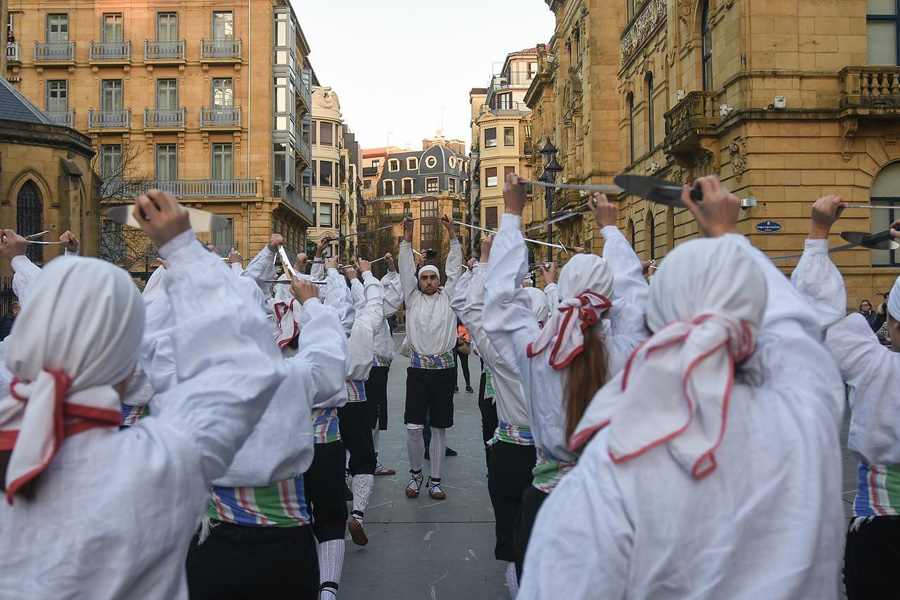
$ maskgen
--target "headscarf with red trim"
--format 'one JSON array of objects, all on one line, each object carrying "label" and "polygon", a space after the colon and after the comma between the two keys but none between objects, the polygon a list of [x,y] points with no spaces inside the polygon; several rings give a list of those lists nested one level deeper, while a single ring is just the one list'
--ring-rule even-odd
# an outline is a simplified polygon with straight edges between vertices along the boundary
[{"label": "headscarf with red trim", "polygon": [[[274,297],[271,301],[276,323],[275,332],[276,341],[280,349],[284,349],[299,333],[299,320],[302,313],[302,304],[292,296],[289,284],[275,284],[274,289]],[[287,280],[285,275],[280,279]]]},{"label": "headscarf with red trim", "polygon": [[528,346],[527,353],[529,357],[534,358],[548,350],[547,356],[540,359],[549,361],[550,366],[557,370],[565,369],[583,350],[585,330],[600,322],[602,313],[612,306],[611,299],[614,283],[612,270],[607,260],[592,254],[575,254],[560,271],[558,287],[560,301],[538,337]]},{"label": "headscarf with red trim", "polygon": [[10,387],[12,395],[0,400],[0,450],[11,451],[5,481],[7,499],[11,504],[14,494],[48,467],[66,438],[99,427],[118,427],[121,421],[120,396],[112,386],[125,380],[134,370],[143,333],[145,316],[143,298],[125,270],[98,259],[64,257],[52,261],[35,284],[30,301],[20,314],[6,354],[6,364],[15,377]]},{"label": "headscarf with red trim", "polygon": [[756,333],[762,321],[767,301],[767,288],[762,271],[738,240],[727,237],[697,240],[681,245],[669,254],[651,286],[647,306],[647,324],[654,335],[635,350],[623,371],[598,391],[570,440],[571,448],[581,448],[600,428],[609,427],[608,450],[613,461],[619,463],[638,456],[659,445],[666,444],[671,455],[684,469],[699,480],[716,469],[714,453],[725,433],[728,405],[734,384],[735,366],[752,357],[756,344]]}]

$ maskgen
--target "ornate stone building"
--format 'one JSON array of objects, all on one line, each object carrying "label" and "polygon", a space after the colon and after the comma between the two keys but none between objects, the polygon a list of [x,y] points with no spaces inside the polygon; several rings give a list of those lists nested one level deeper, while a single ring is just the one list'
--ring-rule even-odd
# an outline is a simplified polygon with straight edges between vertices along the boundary
[{"label": "ornate stone building", "polygon": [[[747,201],[738,228],[772,256],[801,252],[813,200],[831,192],[850,200],[893,205],[900,197],[900,69],[897,65],[898,16],[895,4],[844,0],[545,0],[556,16],[556,29],[550,43],[538,46],[538,73],[525,100],[533,110],[535,149],[548,137],[560,148],[561,177],[568,182],[611,183],[616,172],[651,174],[685,184],[702,175],[717,173],[729,189]],[[660,258],[680,241],[698,235],[691,215],[626,196],[619,198],[621,227],[643,258]],[[851,307],[890,288],[900,265],[900,253],[857,250],[834,255],[847,280]],[[895,211],[847,210],[835,230],[874,230],[887,228]],[[567,243],[602,245],[588,219],[565,222],[561,233]],[[580,203],[578,193],[557,194],[556,209]],[[543,219],[543,209],[535,201],[534,220]],[[788,272],[797,263],[785,262]]]}]

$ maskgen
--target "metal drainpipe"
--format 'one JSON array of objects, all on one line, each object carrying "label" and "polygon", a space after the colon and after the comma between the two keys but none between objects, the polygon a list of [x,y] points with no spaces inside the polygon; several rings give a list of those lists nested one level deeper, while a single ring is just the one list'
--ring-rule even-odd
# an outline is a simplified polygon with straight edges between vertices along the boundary
[{"label": "metal drainpipe", "polygon": [[[247,117],[247,126],[248,130],[247,143],[247,179],[252,178],[251,171],[251,147],[252,117],[252,95],[251,91],[252,83],[252,63],[251,59],[252,37],[252,11],[251,0],[248,0],[248,21],[247,70],[248,68],[247,87],[248,95],[247,102],[248,106]],[[251,216],[251,203],[247,202],[247,245],[245,253],[248,258],[250,257],[251,247],[251,228],[250,224]]]}]

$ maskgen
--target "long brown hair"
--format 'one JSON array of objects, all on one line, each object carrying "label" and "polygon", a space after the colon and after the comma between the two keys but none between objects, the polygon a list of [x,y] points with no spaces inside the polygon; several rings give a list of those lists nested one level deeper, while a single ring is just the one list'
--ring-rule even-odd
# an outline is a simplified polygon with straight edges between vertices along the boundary
[{"label": "long brown hair", "polygon": [[573,359],[568,368],[568,376],[565,395],[566,405],[566,439],[569,440],[595,394],[606,382],[609,378],[609,361],[608,352],[603,337],[599,332],[599,328],[592,327],[585,331],[583,351]]}]

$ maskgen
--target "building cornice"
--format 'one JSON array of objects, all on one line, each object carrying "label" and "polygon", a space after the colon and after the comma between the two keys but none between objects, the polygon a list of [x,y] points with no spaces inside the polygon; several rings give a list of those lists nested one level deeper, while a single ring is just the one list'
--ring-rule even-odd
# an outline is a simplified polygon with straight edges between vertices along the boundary
[{"label": "building cornice", "polygon": [[95,153],[91,146],[89,138],[69,128],[60,126],[5,120],[0,119],[0,142],[13,143],[70,150],[91,159]]}]

